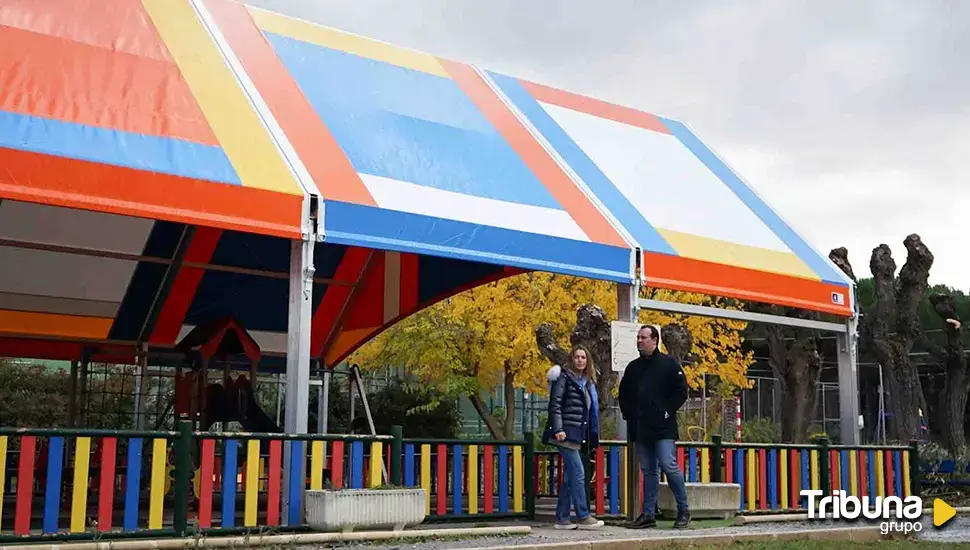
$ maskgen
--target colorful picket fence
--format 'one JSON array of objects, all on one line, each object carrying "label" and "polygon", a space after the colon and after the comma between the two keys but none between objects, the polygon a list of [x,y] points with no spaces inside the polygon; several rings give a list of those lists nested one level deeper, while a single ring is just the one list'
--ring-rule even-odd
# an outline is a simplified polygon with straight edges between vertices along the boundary
[{"label": "colorful picket fence", "polygon": [[165,496],[172,486],[166,474],[169,470],[172,445],[178,434],[170,432],[128,432],[32,430],[1,430],[0,435],[0,533],[5,538],[87,532],[92,528],[100,534],[119,528],[128,531],[142,529],[162,531]]},{"label": "colorful picket fence", "polygon": [[528,467],[531,462],[531,446],[522,441],[486,441],[460,440],[450,441],[405,439],[403,447],[403,485],[409,487],[424,487],[427,491],[426,512],[430,520],[470,516],[481,517],[526,517],[531,496],[525,493],[525,480],[533,477]]},{"label": "colorful picket fence", "polygon": [[[0,542],[179,535],[195,531],[208,534],[233,533],[257,529],[304,530],[302,500],[306,489],[379,487],[384,484],[425,488],[427,519],[534,517],[537,497],[556,496],[563,473],[557,452],[535,452],[531,438],[521,441],[430,440],[404,439],[397,427],[390,436],[302,435],[227,433],[192,433],[184,423],[179,432],[126,432],[87,430],[0,430]],[[677,446],[677,461],[688,482],[728,482],[741,484],[740,512],[766,512],[803,509],[807,503],[798,494],[803,489],[843,490],[855,496],[907,496],[919,492],[918,450],[915,446],[857,447],[818,445],[767,445],[722,443],[716,438],[713,443],[684,443]],[[625,442],[606,441],[588,458],[592,510],[600,516],[627,514],[630,486],[643,490],[643,476],[637,467],[637,484],[627,484],[628,454]]]},{"label": "colorful picket fence", "polygon": [[428,520],[473,516],[478,518],[524,516],[534,507],[524,488],[530,473],[532,446],[524,441],[477,441],[403,440],[398,429],[395,436],[373,436],[191,433],[185,424],[181,432],[125,432],[86,430],[0,430],[0,542],[143,536],[172,536],[193,530],[209,534],[234,533],[257,529],[295,530],[304,528],[302,501],[304,489],[370,488],[388,484],[426,488]]},{"label": "colorful picket fence", "polygon": [[[696,483],[719,482],[738,483],[741,487],[740,512],[762,512],[806,509],[808,500],[800,496],[801,490],[814,489],[843,490],[854,496],[907,496],[918,493],[918,473],[913,470],[918,452],[915,446],[830,446],[824,442],[817,445],[772,445],[721,443],[716,437],[713,443],[681,442],[676,447],[676,460],[687,481]],[[627,515],[628,487],[626,480],[628,454],[625,442],[605,441],[590,457],[589,477],[591,490],[591,507],[596,515]],[[533,490],[540,497],[556,497],[563,474],[563,468],[557,452],[542,451],[535,454],[535,477]],[[637,467],[639,498],[643,496],[643,474]]]}]

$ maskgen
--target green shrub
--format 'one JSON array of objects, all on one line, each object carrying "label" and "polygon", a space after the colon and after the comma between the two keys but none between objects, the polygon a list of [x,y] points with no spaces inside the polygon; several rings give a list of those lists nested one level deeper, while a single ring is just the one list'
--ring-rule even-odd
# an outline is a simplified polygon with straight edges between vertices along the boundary
[{"label": "green shrub", "polygon": [[751,443],[779,443],[781,438],[780,426],[771,420],[762,417],[761,419],[743,420],[741,426],[742,438],[742,442]]}]

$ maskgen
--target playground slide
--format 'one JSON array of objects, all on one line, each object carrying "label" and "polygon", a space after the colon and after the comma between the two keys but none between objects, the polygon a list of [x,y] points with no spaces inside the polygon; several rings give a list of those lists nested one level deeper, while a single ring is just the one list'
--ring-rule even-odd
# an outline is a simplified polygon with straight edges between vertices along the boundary
[{"label": "playground slide", "polygon": [[248,379],[241,377],[229,381],[228,388],[220,384],[212,384],[208,385],[206,416],[208,420],[203,429],[207,429],[214,422],[227,422],[236,421],[240,423],[245,431],[255,433],[282,433],[282,429],[265,413],[256,401],[252,387]]},{"label": "playground slide", "polygon": [[263,410],[256,401],[250,385],[246,379],[245,385],[237,388],[239,392],[241,407],[240,415],[238,419],[245,431],[256,433],[282,433],[283,430],[274,422],[270,418]]}]

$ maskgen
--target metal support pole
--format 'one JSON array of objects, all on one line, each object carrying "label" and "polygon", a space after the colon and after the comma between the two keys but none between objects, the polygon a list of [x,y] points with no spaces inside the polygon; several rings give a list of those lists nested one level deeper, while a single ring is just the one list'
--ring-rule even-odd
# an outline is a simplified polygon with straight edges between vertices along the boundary
[{"label": "metal support pole", "polygon": [[876,434],[875,438],[877,443],[886,444],[886,420],[885,397],[885,391],[883,375],[883,367],[881,363],[879,365],[879,388],[878,417]]},{"label": "metal support pole", "polygon": [[820,484],[824,495],[828,495],[832,494],[832,489],[830,481],[831,477],[830,443],[828,438],[823,436],[815,442],[819,445],[818,458],[818,464]]},{"label": "metal support pole", "polygon": [[82,357],[79,368],[79,404],[78,408],[79,414],[79,427],[83,428],[87,427],[89,405],[88,402],[89,363],[90,351],[86,348],[82,353]]},{"label": "metal support pole", "polygon": [[399,425],[395,425],[391,427],[392,442],[391,447],[391,476],[390,483],[398,488],[403,485],[402,455],[403,451],[403,427]]},{"label": "metal support pole", "polygon": [[[309,234],[302,240],[291,240],[290,255],[288,316],[284,432],[290,434],[307,433],[309,396],[310,345],[314,267],[313,261],[314,239]],[[291,479],[303,479],[303,460],[290,455],[294,446],[286,445],[284,462],[287,466],[284,475],[284,507],[288,518],[303,518],[302,499],[293,502],[291,508],[289,484]]]},{"label": "metal support pole", "polygon": [[[627,508],[627,518],[633,520],[638,516],[641,508],[638,483],[639,477],[639,459],[637,455],[635,444],[630,440],[627,424],[620,411],[618,406],[616,413],[617,439],[627,442],[627,456],[625,481],[629,504]],[[638,301],[639,283],[630,285],[624,284],[617,284],[617,316],[619,321],[634,322],[638,321],[639,306]],[[622,378],[622,372],[618,374]]]},{"label": "metal support pole", "polygon": [[526,485],[525,504],[528,519],[534,521],[536,513],[536,483],[535,458],[535,438],[533,432],[524,432],[525,445],[524,454],[524,477]]},{"label": "metal support pole", "polygon": [[857,319],[854,317],[846,323],[847,332],[837,334],[838,344],[838,372],[840,415],[840,423],[841,445],[858,445],[861,441],[858,425],[859,411],[859,401],[857,355]]},{"label": "metal support pole", "polygon": [[325,368],[323,372],[323,378],[322,389],[317,390],[321,392],[318,396],[318,432],[322,434],[328,433],[329,423],[329,394],[332,371]]},{"label": "metal support pole", "polygon": [[136,373],[135,415],[135,430],[144,430],[145,426],[147,405],[147,393],[146,389],[148,385],[148,361],[147,344],[143,344],[140,352],[138,355],[138,369]]},{"label": "metal support pole", "polygon": [[349,418],[349,430],[350,434],[356,434],[354,423],[356,419],[356,398],[357,386],[351,379],[349,385],[349,391],[350,403],[349,407],[350,411]]},{"label": "metal support pole", "polygon": [[78,361],[71,361],[70,367],[69,390],[68,417],[68,424],[70,428],[77,428],[78,382]]},{"label": "metal support pole", "polygon": [[[351,368],[351,374],[353,378],[353,385],[356,385],[361,398],[371,435],[376,435],[376,428],[374,423],[362,377],[360,373],[359,365],[354,364]],[[388,482],[389,480],[386,466],[383,462],[381,466],[384,481]]]},{"label": "metal support pole", "polygon": [[306,433],[309,401],[310,331],[312,310],[313,258],[314,241],[310,239],[300,241],[296,240],[291,242],[288,317],[286,378],[285,433],[291,434]]},{"label": "metal support pole", "polygon": [[281,421],[283,408],[282,403],[285,397],[284,390],[284,382],[282,374],[277,374],[276,379],[276,394],[277,392],[276,401],[276,422],[278,426]]}]

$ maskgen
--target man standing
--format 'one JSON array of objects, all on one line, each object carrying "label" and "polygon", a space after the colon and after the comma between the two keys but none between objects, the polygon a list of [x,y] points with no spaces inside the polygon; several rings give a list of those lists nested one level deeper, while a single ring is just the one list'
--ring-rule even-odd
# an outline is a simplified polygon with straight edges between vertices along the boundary
[{"label": "man standing", "polygon": [[629,363],[620,382],[618,399],[622,415],[627,422],[629,439],[635,442],[645,483],[642,513],[630,527],[638,529],[656,527],[655,514],[659,485],[658,464],[663,470],[677,503],[678,510],[674,528],[686,528],[690,521],[684,477],[677,464],[675,454],[675,442],[679,437],[676,413],[688,398],[688,388],[683,371],[675,359],[659,351],[659,332],[653,325],[643,325],[637,333],[637,345],[640,356]]}]

